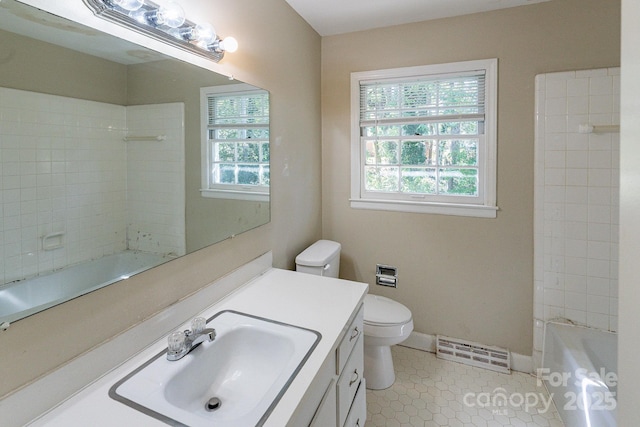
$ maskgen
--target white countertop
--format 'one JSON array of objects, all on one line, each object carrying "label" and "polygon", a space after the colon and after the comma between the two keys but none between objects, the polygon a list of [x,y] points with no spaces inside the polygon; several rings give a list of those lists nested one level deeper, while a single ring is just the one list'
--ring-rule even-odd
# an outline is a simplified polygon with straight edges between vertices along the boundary
[{"label": "white countertop", "polygon": [[[318,371],[341,335],[348,321],[363,300],[368,288],[367,284],[323,277],[277,269],[271,269],[199,314],[194,312],[193,317],[200,315],[207,317],[224,310],[234,310],[314,330],[322,335],[321,340],[266,421],[265,426],[283,427],[294,413],[302,397],[312,383]],[[112,399],[108,395],[109,387],[166,347],[166,339],[161,339],[113,370],[32,423],[33,426],[110,426],[117,425],[160,426],[164,423]],[[176,325],[172,330],[189,328],[185,325]]]}]

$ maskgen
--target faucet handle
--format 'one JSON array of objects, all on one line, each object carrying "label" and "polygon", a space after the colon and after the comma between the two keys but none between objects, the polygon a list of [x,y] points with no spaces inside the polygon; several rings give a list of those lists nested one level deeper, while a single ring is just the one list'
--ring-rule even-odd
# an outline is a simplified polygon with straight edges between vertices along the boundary
[{"label": "faucet handle", "polygon": [[179,331],[175,331],[168,336],[168,352],[175,354],[182,352],[185,348],[185,340],[186,336],[185,336],[184,332]]},{"label": "faucet handle", "polygon": [[192,320],[191,325],[191,330],[193,334],[197,335],[201,333],[206,327],[207,320],[203,317],[197,317]]}]

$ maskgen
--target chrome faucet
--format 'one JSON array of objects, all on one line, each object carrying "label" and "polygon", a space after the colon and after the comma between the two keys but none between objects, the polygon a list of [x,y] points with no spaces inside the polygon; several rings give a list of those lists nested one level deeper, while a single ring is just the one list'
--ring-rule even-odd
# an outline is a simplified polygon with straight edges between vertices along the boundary
[{"label": "chrome faucet", "polygon": [[168,337],[167,360],[174,361],[181,359],[204,341],[213,341],[216,336],[216,331],[212,328],[206,328],[206,319],[200,317],[192,319],[191,330],[179,331],[174,332]]}]

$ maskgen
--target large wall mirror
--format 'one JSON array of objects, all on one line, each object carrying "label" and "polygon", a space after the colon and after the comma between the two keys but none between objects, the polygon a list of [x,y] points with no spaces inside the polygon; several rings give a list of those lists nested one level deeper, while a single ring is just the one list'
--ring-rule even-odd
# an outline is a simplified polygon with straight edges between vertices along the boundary
[{"label": "large wall mirror", "polygon": [[[268,92],[94,30],[12,0],[0,1],[0,189],[0,322],[12,322],[104,286],[261,225],[270,221],[269,180]],[[204,93],[216,93],[215,99],[226,113],[238,92],[260,109],[263,127],[242,130],[243,109],[237,108],[238,125],[217,130],[210,113],[202,113]],[[202,186],[204,173],[220,179],[216,197],[207,196]],[[245,198],[241,192],[259,182],[259,197],[251,190]],[[226,198],[223,184],[236,185]]]}]

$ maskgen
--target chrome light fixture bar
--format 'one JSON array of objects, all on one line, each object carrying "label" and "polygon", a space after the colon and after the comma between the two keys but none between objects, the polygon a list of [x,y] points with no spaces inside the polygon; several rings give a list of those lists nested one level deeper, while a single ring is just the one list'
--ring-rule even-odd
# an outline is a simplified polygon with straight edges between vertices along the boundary
[{"label": "chrome light fixture bar", "polygon": [[82,0],[96,16],[180,48],[218,62],[224,57],[225,52],[235,52],[238,46],[236,40],[232,37],[228,37],[223,40],[217,35],[212,25],[208,23],[195,23],[186,19],[183,8],[174,1],[168,1],[160,5],[148,0]]}]

